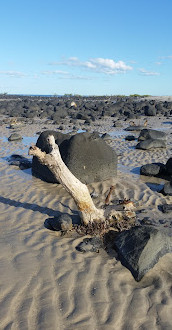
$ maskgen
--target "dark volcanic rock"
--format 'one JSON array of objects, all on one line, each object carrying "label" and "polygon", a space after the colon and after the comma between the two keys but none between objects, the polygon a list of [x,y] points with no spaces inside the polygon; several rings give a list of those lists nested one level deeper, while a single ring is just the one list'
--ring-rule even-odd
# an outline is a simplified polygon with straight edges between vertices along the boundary
[{"label": "dark volcanic rock", "polygon": [[98,253],[101,247],[102,248],[103,248],[103,244],[102,240],[98,237],[94,237],[92,238],[85,238],[76,248],[78,251],[83,252],[96,252]]},{"label": "dark volcanic rock", "polygon": [[151,129],[143,129],[140,133],[139,137],[138,138],[139,141],[142,141],[148,139],[163,139],[163,141],[166,137],[166,133],[164,133],[164,132]]},{"label": "dark volcanic rock", "polygon": [[[56,142],[59,146],[60,151],[62,158],[64,162],[73,174],[82,182],[87,184],[93,182],[101,181],[102,180],[106,180],[112,177],[116,176],[117,170],[117,156],[115,152],[106,142],[101,139],[97,133],[83,133],[77,134],[71,137],[69,135],[58,132],[52,131],[44,131],[40,136],[36,144],[42,151],[49,152],[49,146],[46,140],[48,135],[54,135]],[[40,164],[36,157],[33,157],[33,173],[42,178],[46,181],[54,183],[57,182],[54,176],[46,166]]]},{"label": "dark volcanic rock", "polygon": [[172,238],[167,231],[160,231],[154,227],[148,226],[143,227],[139,226],[138,227],[134,227],[129,230],[119,233],[114,243],[114,247],[117,251],[122,264],[130,270],[136,281],[140,281],[145,274],[158,262],[159,258],[167,253],[172,252]]},{"label": "dark volcanic rock", "polygon": [[147,139],[143,141],[140,141],[136,146],[137,149],[141,149],[146,150],[157,148],[166,148],[166,144],[165,141],[158,139],[153,139],[149,138],[151,139]]},{"label": "dark volcanic rock", "polygon": [[15,133],[14,133],[10,135],[8,139],[8,141],[15,141],[22,140],[22,138],[19,134]]},{"label": "dark volcanic rock", "polygon": [[127,131],[141,131],[143,128],[143,126],[139,126],[133,125],[134,126],[130,126],[125,129]]},{"label": "dark volcanic rock", "polygon": [[172,204],[164,204],[163,203],[162,208],[163,213],[168,213],[172,212]]},{"label": "dark volcanic rock", "polygon": [[172,196],[172,181],[170,182],[165,183],[165,184],[161,192],[165,195],[167,195]]},{"label": "dark volcanic rock", "polygon": [[72,224],[72,218],[67,214],[64,214],[60,215],[58,219],[60,226],[60,227],[62,231],[66,231],[71,230],[73,225]]},{"label": "dark volcanic rock", "polygon": [[50,225],[50,229],[52,228],[53,230],[60,231],[67,231],[71,230],[73,225],[72,223],[72,219],[70,215],[66,214],[62,214],[58,217],[52,218],[47,219],[47,223]]},{"label": "dark volcanic rock", "polygon": [[156,176],[160,174],[161,170],[161,165],[159,164],[147,164],[142,166],[141,166],[140,170],[140,174],[142,175],[149,176]]},{"label": "dark volcanic rock", "polygon": [[136,140],[136,137],[132,135],[127,135],[125,138],[125,140],[130,141]]},{"label": "dark volcanic rock", "polygon": [[103,133],[105,134],[102,134],[101,138],[106,141],[109,141],[110,140],[111,142],[112,138],[108,133]]},{"label": "dark volcanic rock", "polygon": [[150,105],[146,105],[144,108],[145,116],[156,116],[156,108],[155,107]]},{"label": "dark volcanic rock", "polygon": [[169,158],[166,164],[166,170],[167,174],[172,175],[172,157],[170,158]]},{"label": "dark volcanic rock", "polygon": [[18,166],[19,168],[23,170],[23,169],[27,169],[32,167],[32,162],[28,159],[20,155],[14,154],[10,156],[9,161],[8,159],[9,165],[11,165]]}]

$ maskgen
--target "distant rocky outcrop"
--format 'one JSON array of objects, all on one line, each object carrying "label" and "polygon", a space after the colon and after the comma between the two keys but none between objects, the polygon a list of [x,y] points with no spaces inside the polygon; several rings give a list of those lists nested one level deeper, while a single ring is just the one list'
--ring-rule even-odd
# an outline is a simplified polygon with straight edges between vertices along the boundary
[{"label": "distant rocky outcrop", "polygon": [[57,121],[63,119],[67,116],[76,119],[81,115],[81,119],[85,117],[92,121],[95,118],[103,118],[107,116],[122,118],[133,119],[143,116],[155,116],[159,115],[168,116],[172,114],[172,102],[166,101],[151,100],[149,99],[137,97],[115,96],[109,98],[108,96],[91,96],[85,97],[79,96],[65,96],[61,97],[55,96],[51,97],[31,96],[3,95],[3,100],[0,99],[0,114],[2,115],[14,117],[22,117],[31,119],[34,118],[46,118],[50,120]]}]

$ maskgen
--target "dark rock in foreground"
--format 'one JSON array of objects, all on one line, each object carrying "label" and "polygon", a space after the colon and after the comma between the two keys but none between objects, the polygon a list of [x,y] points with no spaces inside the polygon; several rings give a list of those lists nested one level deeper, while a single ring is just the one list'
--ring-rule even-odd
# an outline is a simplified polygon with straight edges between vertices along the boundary
[{"label": "dark rock in foreground", "polygon": [[[64,162],[72,173],[82,182],[86,184],[93,182],[96,182],[108,179],[117,175],[117,156],[114,150],[96,133],[83,133],[77,134],[71,137],[69,135],[58,132],[52,131],[45,131],[40,135],[36,144],[42,151],[49,153],[49,146],[46,139],[47,139],[48,135],[53,135],[57,144],[58,144],[62,158]],[[33,166],[32,164],[33,173],[48,182],[57,183],[56,179],[54,176],[46,166],[40,164],[40,163],[36,157],[33,157]]]},{"label": "dark rock in foreground", "polygon": [[167,253],[172,252],[172,237],[169,236],[168,232],[162,231],[150,226],[143,226],[145,227],[137,226],[139,227],[134,227],[129,230],[120,232],[115,240],[114,247],[117,251],[122,264],[130,270],[136,281],[140,281],[145,274],[158,262],[159,258]]}]

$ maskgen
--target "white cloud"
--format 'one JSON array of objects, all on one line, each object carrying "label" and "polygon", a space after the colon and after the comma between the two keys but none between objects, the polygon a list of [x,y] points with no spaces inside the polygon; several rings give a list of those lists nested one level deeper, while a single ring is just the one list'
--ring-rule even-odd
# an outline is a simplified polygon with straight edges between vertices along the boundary
[{"label": "white cloud", "polygon": [[21,72],[15,71],[0,71],[0,75],[7,75],[7,76],[20,78],[25,76],[27,75]]},{"label": "white cloud", "polygon": [[102,72],[109,74],[113,74],[118,73],[125,72],[129,70],[132,70],[132,67],[125,64],[125,62],[121,61],[116,62],[112,59],[96,58],[97,59],[92,59],[90,60],[93,65],[95,65],[97,71]]},{"label": "white cloud", "polygon": [[140,69],[139,70],[140,74],[146,76],[157,76],[161,73],[156,72],[148,71],[142,68]]},{"label": "white cloud", "polygon": [[76,57],[71,57],[67,59],[60,62],[53,62],[49,64],[52,65],[65,65],[69,66],[82,67],[94,72],[98,73],[102,73],[112,75],[119,73],[124,73],[133,69],[133,68],[125,63],[126,62],[120,61],[116,62],[112,59],[98,58],[93,58],[86,61],[81,61]]}]

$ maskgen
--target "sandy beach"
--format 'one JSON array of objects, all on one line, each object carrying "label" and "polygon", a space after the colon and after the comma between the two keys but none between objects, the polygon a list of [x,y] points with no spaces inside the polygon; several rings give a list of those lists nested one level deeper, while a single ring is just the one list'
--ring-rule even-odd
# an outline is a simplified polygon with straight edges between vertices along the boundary
[{"label": "sandy beach", "polygon": [[[108,253],[103,249],[98,253],[87,252],[83,254],[76,250],[76,246],[82,241],[84,237],[59,237],[58,232],[48,230],[44,225],[45,220],[61,213],[67,213],[74,216],[77,214],[76,204],[61,185],[47,183],[37,178],[32,176],[31,169],[20,170],[17,166],[9,165],[9,157],[13,154],[19,154],[29,159],[28,152],[30,145],[36,143],[39,133],[47,129],[57,130],[57,125],[46,119],[29,119],[13,130],[9,129],[10,120],[9,116],[1,116],[0,147],[0,174],[1,178],[0,209],[1,240],[0,259],[0,275],[1,281],[0,292],[0,328],[6,330],[106,330],[170,330],[172,326],[171,312],[172,308],[172,254],[166,254],[143,278],[140,282],[136,282],[129,270],[122,265],[114,249]],[[90,184],[89,192],[96,192],[95,204],[101,208],[113,181],[116,188],[113,193],[112,199],[130,199],[137,202],[144,212],[140,213],[140,220],[146,218],[158,227],[165,226],[172,228],[172,221],[170,213],[165,214],[160,210],[159,206],[165,203],[172,203],[172,196],[163,196],[160,192],[166,180],[158,178],[140,176],[140,167],[145,164],[156,162],[166,163],[171,156],[172,146],[172,116],[167,118],[163,116],[149,117],[147,128],[157,129],[167,133],[167,148],[146,151],[135,149],[137,141],[126,141],[125,136],[131,133],[124,130],[129,124],[130,120],[120,121],[121,127],[113,127],[113,118],[106,116],[102,119],[93,121],[89,128],[90,132],[97,131],[101,134],[108,133],[112,137],[107,143],[118,153],[118,175],[114,179]],[[70,118],[66,117],[62,133],[76,133],[88,128],[81,119],[75,132],[70,127]],[[8,137],[15,131],[24,138],[20,141],[9,142]],[[134,120],[137,125],[143,124],[146,118],[143,116]],[[135,137],[140,133],[134,132]]]}]

